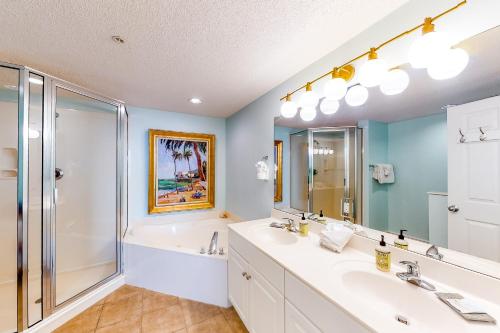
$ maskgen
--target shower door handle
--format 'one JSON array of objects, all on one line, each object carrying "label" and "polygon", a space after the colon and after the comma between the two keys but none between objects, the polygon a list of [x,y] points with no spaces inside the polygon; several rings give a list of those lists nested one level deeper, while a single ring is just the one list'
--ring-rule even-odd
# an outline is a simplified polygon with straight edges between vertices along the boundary
[{"label": "shower door handle", "polygon": [[58,180],[62,179],[64,175],[64,174],[63,170],[59,168],[55,168],[55,179]]}]

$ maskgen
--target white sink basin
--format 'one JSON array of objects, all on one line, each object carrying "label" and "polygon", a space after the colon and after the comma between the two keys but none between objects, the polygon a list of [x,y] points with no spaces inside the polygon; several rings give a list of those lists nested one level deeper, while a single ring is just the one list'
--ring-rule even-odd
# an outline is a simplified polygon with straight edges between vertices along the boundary
[{"label": "white sink basin", "polygon": [[[358,301],[364,303],[381,317],[388,317],[387,320],[396,320],[396,316],[402,316],[410,322],[408,326],[401,324],[410,330],[415,329],[422,332],[429,331],[437,331],[441,332],[451,331],[450,326],[442,324],[453,322],[459,325],[464,324],[463,319],[459,318],[456,313],[439,300],[434,293],[397,278],[394,271],[384,273],[377,270],[374,262],[357,260],[339,262],[334,265],[332,278],[343,287],[350,297],[357,297]],[[395,271],[400,271],[397,267]]]},{"label": "white sink basin", "polygon": [[296,243],[298,239],[296,235],[282,229],[274,228],[267,226],[259,226],[254,230],[256,237],[260,240],[276,244],[285,245],[290,245]]}]

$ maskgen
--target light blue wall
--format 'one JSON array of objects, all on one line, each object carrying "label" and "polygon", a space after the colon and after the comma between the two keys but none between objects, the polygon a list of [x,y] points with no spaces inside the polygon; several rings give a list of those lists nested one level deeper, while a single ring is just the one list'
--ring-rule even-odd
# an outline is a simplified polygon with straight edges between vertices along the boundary
[{"label": "light blue wall", "polygon": [[380,184],[372,178],[372,170],[369,166],[370,164],[387,163],[388,155],[388,127],[386,123],[371,121],[360,121],[358,126],[363,128],[364,156],[363,162],[364,166],[363,202],[364,204],[363,219],[363,223],[371,228],[379,230],[387,230],[388,226],[388,186],[384,184]]},{"label": "light blue wall", "polygon": [[156,129],[213,134],[217,137],[215,151],[216,155],[215,168],[215,208],[219,210],[225,210],[226,192],[226,120],[221,118],[205,117],[186,114],[134,107],[127,107],[129,118],[129,186],[128,190],[129,202],[129,220],[133,221],[148,216],[148,165],[149,161],[148,134],[148,129]]},{"label": "light blue wall", "polygon": [[428,209],[428,197],[427,192],[447,192],[447,125],[446,112],[437,114],[388,124],[388,159],[395,167],[395,173],[396,179],[395,183],[388,186],[388,193],[389,231],[397,232],[401,229],[408,229],[410,235],[427,240],[429,236]]},{"label": "light blue wall", "polygon": [[274,128],[274,140],[281,140],[283,143],[282,174],[283,182],[282,191],[282,202],[275,202],[275,207],[290,207],[290,134],[298,130],[296,129],[284,127],[276,126]]}]

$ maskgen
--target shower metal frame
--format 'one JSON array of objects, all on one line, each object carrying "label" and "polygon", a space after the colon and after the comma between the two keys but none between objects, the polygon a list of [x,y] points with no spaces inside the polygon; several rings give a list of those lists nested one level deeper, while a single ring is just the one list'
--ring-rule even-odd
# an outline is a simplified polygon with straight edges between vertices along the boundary
[{"label": "shower metal frame", "polygon": [[[90,90],[29,67],[0,61],[0,66],[19,70],[18,108],[18,164],[17,187],[17,332],[21,332],[29,328],[28,315],[28,184],[28,165],[29,161],[28,148],[29,77],[30,73],[43,77],[43,131],[42,135],[43,149],[42,174],[42,278],[41,282],[42,304],[42,321],[53,313],[117,277],[123,273],[122,254],[122,231],[126,229],[128,209],[127,199],[128,193],[127,177],[128,169],[128,116],[124,102],[101,95]],[[55,112],[56,88],[61,88],[117,107],[116,170],[116,272],[94,285],[64,301],[60,304],[56,304],[55,275],[55,202],[54,198],[55,180],[54,170],[55,166]]]}]

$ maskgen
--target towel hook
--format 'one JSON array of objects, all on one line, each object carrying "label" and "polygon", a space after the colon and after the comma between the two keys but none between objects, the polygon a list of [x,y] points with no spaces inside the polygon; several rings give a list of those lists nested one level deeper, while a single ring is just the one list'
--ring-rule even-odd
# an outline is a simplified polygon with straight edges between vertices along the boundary
[{"label": "towel hook", "polygon": [[479,127],[479,129],[480,133],[481,133],[479,137],[480,141],[485,141],[487,138],[485,131],[482,127]]},{"label": "towel hook", "polygon": [[461,128],[459,128],[459,133],[461,137],[460,136],[459,142],[461,143],[465,143],[466,141],[465,135],[463,133]]}]

